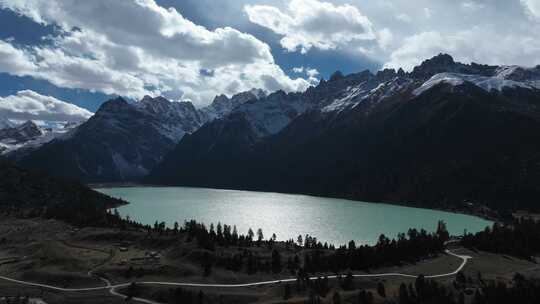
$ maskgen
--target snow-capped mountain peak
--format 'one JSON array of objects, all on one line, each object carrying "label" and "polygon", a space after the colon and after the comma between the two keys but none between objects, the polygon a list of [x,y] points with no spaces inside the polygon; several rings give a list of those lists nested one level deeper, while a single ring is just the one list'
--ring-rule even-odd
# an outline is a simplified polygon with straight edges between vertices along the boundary
[{"label": "snow-capped mountain peak", "polygon": [[71,136],[76,129],[82,122],[68,122],[64,123],[58,122],[42,122],[44,125],[39,125],[32,121],[29,121],[13,127],[0,130],[0,145],[2,148],[0,153],[15,153],[15,150],[20,155],[24,154],[33,149],[35,149],[55,139],[63,140]]},{"label": "snow-capped mountain peak", "polygon": [[247,102],[261,99],[266,97],[267,93],[263,90],[259,89],[253,89],[248,91],[239,93],[229,98],[225,95],[220,95],[215,97],[212,103],[208,106],[202,109],[202,112],[206,115],[206,119],[209,121],[222,117],[230,113],[236,108],[241,105]]},{"label": "snow-capped mountain peak", "polygon": [[33,121],[28,121],[20,125],[2,129],[0,129],[0,140],[1,152],[3,153],[15,150],[26,145],[31,142],[36,140],[42,136],[46,133],[38,127]]}]

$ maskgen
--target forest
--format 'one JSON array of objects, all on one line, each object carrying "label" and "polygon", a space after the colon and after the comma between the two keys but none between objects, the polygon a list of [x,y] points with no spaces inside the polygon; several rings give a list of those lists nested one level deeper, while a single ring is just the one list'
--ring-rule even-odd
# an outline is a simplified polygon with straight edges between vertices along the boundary
[{"label": "forest", "polygon": [[502,254],[506,254],[527,259],[531,259],[533,255],[540,253],[540,222],[532,219],[523,218],[521,219],[516,219],[506,224],[495,223],[492,227],[488,227],[483,231],[473,234],[467,234],[463,237],[461,242],[465,247]]}]

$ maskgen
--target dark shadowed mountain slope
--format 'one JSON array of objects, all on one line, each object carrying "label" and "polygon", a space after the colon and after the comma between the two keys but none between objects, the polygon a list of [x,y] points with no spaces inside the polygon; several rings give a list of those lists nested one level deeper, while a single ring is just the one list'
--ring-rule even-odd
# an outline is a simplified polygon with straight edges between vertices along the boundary
[{"label": "dark shadowed mountain slope", "polygon": [[49,217],[52,217],[68,221],[78,225],[95,224],[99,224],[103,219],[107,208],[116,206],[125,203],[119,200],[115,199],[94,191],[80,184],[56,179],[46,175],[40,174],[23,169],[5,160],[0,159],[0,209],[5,208],[12,209],[16,212],[21,212],[21,210],[33,210],[32,212]]},{"label": "dark shadowed mountain slope", "polygon": [[119,98],[104,103],[94,116],[67,136],[55,140],[45,145],[21,159],[19,163],[24,167],[49,173],[56,176],[88,182],[106,182],[135,180],[148,173],[151,168],[175,145],[175,138],[171,136],[180,126],[172,124],[166,125],[162,124],[163,118],[146,109],[143,104],[135,106]]}]

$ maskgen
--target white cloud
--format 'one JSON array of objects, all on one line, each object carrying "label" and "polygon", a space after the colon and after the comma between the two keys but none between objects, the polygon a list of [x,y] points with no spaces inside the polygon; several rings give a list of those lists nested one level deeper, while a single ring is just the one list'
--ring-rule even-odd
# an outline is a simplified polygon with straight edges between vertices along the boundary
[{"label": "white cloud", "polygon": [[386,50],[390,48],[390,47],[394,41],[394,37],[393,34],[390,29],[386,28],[383,29],[377,32],[378,42],[379,45],[382,50]]},{"label": "white cloud", "polygon": [[51,121],[67,121],[74,122],[83,121],[94,115],[91,112],[72,104],[60,100],[50,96],[45,96],[30,90],[24,90],[16,93],[16,95],[12,95],[5,97],[0,97],[0,117],[15,120],[28,120]]},{"label": "white cloud", "polygon": [[474,12],[485,8],[486,5],[485,4],[480,2],[481,1],[465,1],[461,3],[461,5],[462,9],[469,12]]},{"label": "white cloud", "polygon": [[316,0],[291,0],[288,4],[287,9],[283,11],[277,7],[265,5],[246,5],[245,9],[250,21],[273,31],[283,36],[280,42],[283,48],[289,51],[300,51],[304,54],[313,47],[324,50],[334,49],[347,46],[350,42],[372,40],[376,39],[371,21],[354,6],[347,4],[337,5],[327,2],[323,2]]},{"label": "white cloud", "polygon": [[288,91],[305,90],[311,83],[303,78],[291,79],[275,63],[269,46],[253,36],[228,27],[209,30],[186,19],[177,10],[160,7],[152,0],[117,1],[101,0],[84,1],[68,0],[22,0],[14,1],[0,0],[0,7],[7,8],[43,24],[58,24],[63,30],[64,34],[51,38],[51,46],[20,48],[6,41],[0,42],[0,55],[9,54],[0,58],[0,71],[16,75],[26,75],[47,80],[60,87],[85,89],[135,98],[139,98],[146,94],[172,96],[189,99],[200,105],[210,102],[215,95],[223,93],[232,94],[255,87],[268,90],[281,89]]},{"label": "white cloud", "polygon": [[295,73],[300,74],[304,74],[309,78],[307,78],[310,83],[314,85],[316,85],[319,81],[319,79],[317,78],[320,74],[318,70],[317,69],[301,66],[299,67],[295,67],[291,70]]},{"label": "white cloud", "polygon": [[412,22],[412,21],[411,17],[407,14],[403,13],[396,15],[396,19],[403,22],[408,23]]},{"label": "white cloud", "polygon": [[307,68],[306,71],[306,75],[310,77],[310,78],[319,76],[320,74],[318,70],[316,69],[311,68]]},{"label": "white cloud", "polygon": [[462,62],[477,62],[498,65],[510,65],[515,64],[528,66],[540,64],[540,58],[537,56],[540,51],[540,41],[531,36],[518,34],[510,36],[502,34],[490,27],[485,26],[481,27],[479,26],[468,30],[461,31],[451,34],[444,34],[436,31],[424,32],[411,36],[405,39],[400,47],[391,53],[390,59],[385,65],[385,67],[392,68],[402,67],[407,70],[410,70],[424,60],[442,52],[452,54],[454,58]]},{"label": "white cloud", "polygon": [[531,17],[536,18],[540,18],[540,0],[520,0],[522,4],[530,15]]},{"label": "white cloud", "polygon": [[[302,90],[314,83],[314,79],[304,71],[297,73],[298,79],[287,76],[274,60],[268,45],[253,36],[229,27],[210,29],[200,26],[185,18],[179,10],[162,8],[152,0],[96,0],[88,1],[66,0],[0,0],[0,7],[6,7],[44,24],[57,24],[64,30],[61,35],[49,39],[50,44],[42,46],[22,46],[8,40],[0,41],[0,72],[45,79],[56,85],[69,88],[80,88],[138,98],[145,94],[166,96],[175,99],[190,99],[199,105],[209,103],[217,93],[232,94],[255,87],[268,90],[283,89],[290,91]],[[448,52],[458,60],[484,63],[533,65],[539,63],[540,37],[540,0],[470,0],[448,1],[418,0],[411,4],[410,0],[355,1],[351,0],[234,0],[220,6],[235,7],[234,13],[243,8],[249,21],[277,33],[283,48],[288,51],[306,52],[312,48],[323,50],[336,50],[349,56],[380,62],[381,66],[410,68],[425,59],[442,52]],[[246,24],[237,14],[228,13],[228,20],[213,16],[218,24]],[[213,1],[205,0],[193,5],[208,6]],[[403,15],[406,23],[395,18]]]},{"label": "white cloud", "polygon": [[302,66],[300,67],[295,67],[291,70],[295,73],[298,73],[299,74],[304,72],[304,67]]},{"label": "white cloud", "polygon": [[35,71],[36,67],[32,62],[30,55],[21,50],[14,47],[9,43],[2,40],[0,40],[0,70],[17,76],[24,76]]},{"label": "white cloud", "polygon": [[430,19],[432,17],[433,13],[432,9],[426,7],[426,8],[423,9],[425,17],[428,19]]}]

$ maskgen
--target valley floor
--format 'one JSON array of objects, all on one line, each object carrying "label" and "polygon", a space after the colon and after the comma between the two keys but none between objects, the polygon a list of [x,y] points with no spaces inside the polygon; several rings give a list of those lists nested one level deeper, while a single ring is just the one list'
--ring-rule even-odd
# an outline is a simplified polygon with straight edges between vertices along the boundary
[{"label": "valley floor", "polygon": [[[0,276],[28,282],[50,285],[65,289],[103,287],[105,278],[113,285],[134,282],[185,282],[209,284],[236,284],[284,279],[295,277],[285,270],[278,274],[260,273],[249,275],[244,272],[235,272],[215,266],[210,275],[206,276],[200,261],[205,252],[193,242],[189,242],[184,238],[160,236],[150,236],[143,231],[96,228],[79,229],[56,220],[34,219],[18,219],[0,215]],[[462,269],[466,276],[476,277],[480,271],[484,280],[497,280],[510,281],[516,272],[533,277],[540,277],[540,266],[531,262],[502,255],[471,251],[450,243],[449,248],[454,254],[472,257]],[[291,296],[287,301],[283,301],[284,283],[234,288],[201,286],[184,288],[197,294],[202,290],[206,303],[303,303],[306,299],[305,293],[296,293],[293,281]],[[41,299],[47,303],[125,303],[124,299],[114,292],[126,293],[127,287],[117,287],[112,294],[108,288],[90,291],[64,291],[20,284],[0,279],[0,304],[3,297],[20,295]],[[330,291],[324,301],[330,303],[334,290],[339,291],[344,303],[354,303],[359,289],[372,290],[376,303],[383,302],[383,298],[377,295],[376,288],[379,282],[385,283],[387,295],[398,295],[400,283],[414,282],[414,278],[395,276],[355,278],[352,290],[343,291],[336,278],[329,281]],[[427,276],[454,272],[463,262],[461,258],[448,254],[442,254],[415,264],[380,268],[370,273],[396,273]],[[160,298],[175,286],[139,285],[136,296],[159,302]],[[285,256],[296,254],[301,255],[303,249],[287,248],[280,242],[274,246]],[[260,255],[271,255],[271,250],[264,247],[249,247]],[[447,276],[436,279],[451,288],[455,276]],[[216,247],[217,255],[246,249]]]}]

